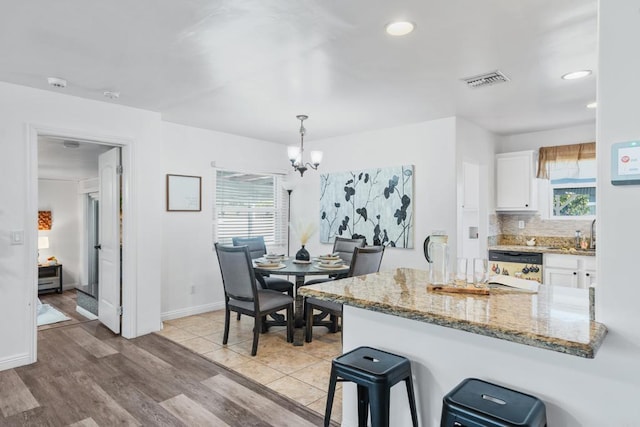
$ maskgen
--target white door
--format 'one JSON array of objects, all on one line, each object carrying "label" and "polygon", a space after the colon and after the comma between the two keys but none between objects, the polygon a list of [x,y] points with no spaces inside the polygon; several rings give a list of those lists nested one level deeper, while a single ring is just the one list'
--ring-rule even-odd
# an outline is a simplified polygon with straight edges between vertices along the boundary
[{"label": "white door", "polygon": [[120,160],[120,148],[114,148],[99,156],[100,199],[99,210],[99,245],[98,268],[99,298],[98,317],[101,322],[115,333],[120,333],[121,280],[120,265],[120,178],[119,170]]}]

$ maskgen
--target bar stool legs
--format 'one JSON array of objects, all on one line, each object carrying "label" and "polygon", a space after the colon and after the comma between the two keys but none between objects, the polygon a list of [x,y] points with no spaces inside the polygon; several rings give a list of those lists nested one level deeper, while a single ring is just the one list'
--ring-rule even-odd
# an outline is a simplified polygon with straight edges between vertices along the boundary
[{"label": "bar stool legs", "polygon": [[347,381],[354,382],[357,386],[358,410],[358,427],[366,427],[369,411],[371,412],[372,427],[389,427],[390,403],[390,391],[391,387],[401,381],[405,381],[413,426],[418,427],[417,411],[411,371],[410,362],[407,358],[368,347],[360,347],[333,360],[332,364],[324,423],[325,427],[329,426],[336,384],[339,381]]}]

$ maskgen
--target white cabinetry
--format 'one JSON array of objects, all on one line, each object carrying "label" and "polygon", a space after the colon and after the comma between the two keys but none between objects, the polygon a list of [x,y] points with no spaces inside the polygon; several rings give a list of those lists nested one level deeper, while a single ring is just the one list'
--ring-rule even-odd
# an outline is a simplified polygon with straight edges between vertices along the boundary
[{"label": "white cabinetry", "polygon": [[569,287],[585,289],[594,284],[596,279],[596,270],[595,257],[591,256],[561,255],[563,254],[544,254],[543,258],[544,262],[543,270],[544,272],[544,284],[548,285]]},{"label": "white cabinetry", "polygon": [[534,151],[523,151],[521,152],[504,153],[496,155],[496,210],[501,211],[537,211],[537,189],[536,180],[534,176],[535,170],[535,158]]}]

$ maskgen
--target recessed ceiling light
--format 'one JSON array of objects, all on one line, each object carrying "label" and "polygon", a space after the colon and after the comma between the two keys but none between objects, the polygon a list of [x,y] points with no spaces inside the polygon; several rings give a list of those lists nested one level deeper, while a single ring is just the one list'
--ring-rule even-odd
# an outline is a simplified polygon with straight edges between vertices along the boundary
[{"label": "recessed ceiling light", "polygon": [[53,77],[48,77],[47,80],[48,84],[54,87],[59,88],[65,88],[67,85],[67,81],[61,78]]},{"label": "recessed ceiling light", "polygon": [[578,70],[580,71],[576,71],[568,73],[562,76],[562,79],[567,80],[571,80],[583,78],[588,76],[593,72],[590,70]]},{"label": "recessed ceiling light", "polygon": [[597,108],[597,102],[592,102],[586,105],[586,107],[590,109],[593,109]]},{"label": "recessed ceiling light", "polygon": [[106,98],[114,100],[119,98],[120,94],[119,92],[109,91],[104,91],[103,94]]},{"label": "recessed ceiling light", "polygon": [[415,24],[407,21],[400,21],[396,22],[392,22],[386,26],[386,31],[389,35],[396,36],[403,36],[408,34],[412,32],[415,28]]}]

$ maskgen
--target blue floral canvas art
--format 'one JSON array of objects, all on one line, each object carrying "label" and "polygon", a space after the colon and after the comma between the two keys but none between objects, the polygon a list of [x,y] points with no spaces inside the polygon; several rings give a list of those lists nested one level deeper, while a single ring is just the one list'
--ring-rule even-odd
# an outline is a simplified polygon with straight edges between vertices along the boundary
[{"label": "blue floral canvas art", "polygon": [[394,167],[367,169],[335,173],[322,174],[320,181],[320,239],[322,243],[333,243],[336,236],[352,238],[365,237],[367,245],[381,245],[406,248],[413,248],[413,164]]}]

